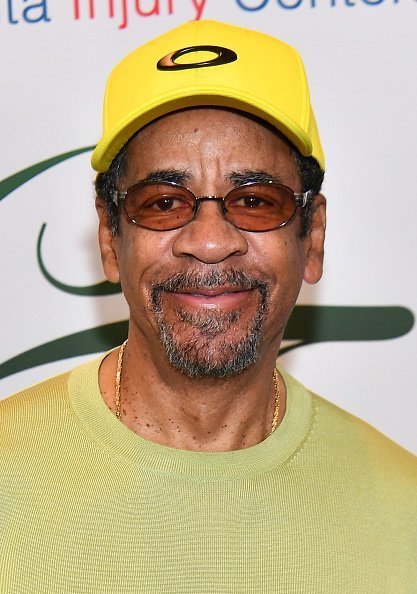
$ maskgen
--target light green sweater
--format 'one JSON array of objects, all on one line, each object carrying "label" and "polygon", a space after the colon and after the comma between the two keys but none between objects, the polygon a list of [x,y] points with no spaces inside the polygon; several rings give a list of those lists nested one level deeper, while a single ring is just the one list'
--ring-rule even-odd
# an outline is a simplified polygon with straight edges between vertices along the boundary
[{"label": "light green sweater", "polygon": [[417,460],[371,427],[306,390],[292,378],[284,374],[288,392],[288,408],[281,426],[261,444],[237,452],[205,453],[175,450],[144,440],[122,425],[105,406],[98,389],[98,361],[91,362],[0,402],[0,594],[71,594],[204,593],[409,594],[417,592]]}]

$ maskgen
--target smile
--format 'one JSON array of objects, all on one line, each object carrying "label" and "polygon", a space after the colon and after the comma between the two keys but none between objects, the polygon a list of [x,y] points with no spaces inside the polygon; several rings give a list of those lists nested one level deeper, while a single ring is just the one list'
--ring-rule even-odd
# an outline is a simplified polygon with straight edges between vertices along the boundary
[{"label": "smile", "polygon": [[209,309],[233,309],[241,306],[253,296],[255,289],[246,290],[236,287],[226,287],[222,287],[192,289],[175,292],[169,294],[178,304],[187,307]]}]

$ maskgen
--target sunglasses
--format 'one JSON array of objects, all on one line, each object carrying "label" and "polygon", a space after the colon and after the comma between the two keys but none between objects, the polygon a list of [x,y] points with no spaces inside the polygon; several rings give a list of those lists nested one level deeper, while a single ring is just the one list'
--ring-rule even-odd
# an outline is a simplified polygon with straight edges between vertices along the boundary
[{"label": "sunglasses", "polygon": [[225,219],[238,229],[253,232],[269,231],[282,227],[292,220],[298,208],[304,208],[313,194],[311,190],[301,193],[296,193],[287,186],[273,182],[246,183],[234,188],[225,197],[211,196],[196,196],[188,189],[174,182],[163,182],[143,181],[135,184],[125,191],[114,191],[112,198],[115,205],[123,203],[125,212],[130,221],[139,226],[156,231],[167,231],[177,229],[191,222],[195,216],[202,201],[219,201]]}]

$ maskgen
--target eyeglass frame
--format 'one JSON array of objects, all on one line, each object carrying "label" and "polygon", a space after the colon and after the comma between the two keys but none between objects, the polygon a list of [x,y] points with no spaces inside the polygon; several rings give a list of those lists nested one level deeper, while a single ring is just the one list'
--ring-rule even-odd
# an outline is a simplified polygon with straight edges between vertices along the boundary
[{"label": "eyeglass frame", "polygon": [[[292,221],[296,214],[298,208],[305,208],[309,200],[313,197],[314,193],[311,189],[304,192],[294,192],[290,187],[272,180],[268,180],[260,182],[246,182],[231,189],[225,196],[207,195],[196,196],[189,188],[173,181],[162,181],[144,180],[133,183],[127,190],[115,190],[111,191],[112,203],[117,207],[121,205],[121,202],[125,202],[128,193],[130,189],[138,185],[166,185],[176,187],[180,189],[185,190],[195,199],[194,213],[191,219],[184,224],[168,229],[155,229],[141,224],[131,218],[124,207],[125,214],[131,222],[137,226],[150,230],[161,232],[176,230],[185,226],[193,221],[198,211],[201,202],[213,200],[221,203],[222,212],[225,220],[237,229],[248,232],[261,233],[278,229],[285,226]],[[262,185],[271,185],[283,187],[292,193],[296,207],[291,217],[277,226],[269,229],[257,230],[251,230],[242,228],[235,225],[227,216],[227,210],[225,210],[224,202],[232,192],[243,187],[259,186]]]}]

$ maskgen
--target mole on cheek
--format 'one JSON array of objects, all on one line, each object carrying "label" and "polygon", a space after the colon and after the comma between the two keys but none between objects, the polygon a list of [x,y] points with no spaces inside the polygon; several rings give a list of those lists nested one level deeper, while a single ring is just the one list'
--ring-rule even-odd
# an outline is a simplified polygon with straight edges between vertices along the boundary
[{"label": "mole on cheek", "polygon": [[194,131],[194,133],[197,133],[199,131],[198,128],[195,128]]}]

